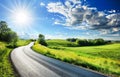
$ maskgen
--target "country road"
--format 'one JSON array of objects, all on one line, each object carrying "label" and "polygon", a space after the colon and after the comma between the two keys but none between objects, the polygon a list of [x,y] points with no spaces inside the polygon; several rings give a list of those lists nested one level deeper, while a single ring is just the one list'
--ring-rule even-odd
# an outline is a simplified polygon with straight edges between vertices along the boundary
[{"label": "country road", "polygon": [[19,47],[13,50],[11,54],[11,59],[13,64],[20,75],[22,77],[107,77],[105,76],[104,75],[90,70],[80,67],[73,65],[63,62],[47,57],[37,53],[32,50],[31,47],[34,43],[33,42],[28,45],[26,46]]}]

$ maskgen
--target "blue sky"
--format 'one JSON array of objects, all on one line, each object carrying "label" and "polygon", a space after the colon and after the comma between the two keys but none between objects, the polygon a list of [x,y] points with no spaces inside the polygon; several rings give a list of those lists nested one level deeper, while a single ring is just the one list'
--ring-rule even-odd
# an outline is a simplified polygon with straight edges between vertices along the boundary
[{"label": "blue sky", "polygon": [[100,38],[115,40],[120,40],[120,0],[0,0],[0,20],[6,21],[11,29],[17,32],[18,35],[22,38],[37,38],[38,34],[40,34],[40,33],[45,35],[47,39],[56,39],[74,38],[85,38],[89,39]]}]

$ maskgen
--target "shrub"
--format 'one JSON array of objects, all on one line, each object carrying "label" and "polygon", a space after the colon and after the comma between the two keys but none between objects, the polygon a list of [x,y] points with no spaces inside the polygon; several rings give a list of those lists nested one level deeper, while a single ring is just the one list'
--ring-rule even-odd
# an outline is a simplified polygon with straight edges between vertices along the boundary
[{"label": "shrub", "polygon": [[44,35],[40,34],[39,33],[39,37],[38,40],[39,44],[46,46],[47,46],[47,43],[46,43]]}]

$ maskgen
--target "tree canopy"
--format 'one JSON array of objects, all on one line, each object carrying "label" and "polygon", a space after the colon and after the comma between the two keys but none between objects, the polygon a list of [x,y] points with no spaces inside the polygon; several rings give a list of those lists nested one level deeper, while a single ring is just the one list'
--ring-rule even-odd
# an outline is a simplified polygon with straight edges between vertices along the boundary
[{"label": "tree canopy", "polygon": [[0,21],[0,41],[4,41],[9,43],[14,42],[16,42],[18,38],[17,34],[9,28],[8,27],[7,23],[4,21]]},{"label": "tree canopy", "polygon": [[45,40],[45,36],[41,34],[39,34],[39,36],[38,40],[39,44],[46,46],[47,46],[47,44]]},{"label": "tree canopy", "polygon": [[103,39],[102,38],[94,39],[89,40],[85,39],[72,38],[69,38],[65,40],[72,42],[76,42],[78,45],[79,46],[88,46],[99,45],[103,45],[107,43],[109,42],[107,42]]}]

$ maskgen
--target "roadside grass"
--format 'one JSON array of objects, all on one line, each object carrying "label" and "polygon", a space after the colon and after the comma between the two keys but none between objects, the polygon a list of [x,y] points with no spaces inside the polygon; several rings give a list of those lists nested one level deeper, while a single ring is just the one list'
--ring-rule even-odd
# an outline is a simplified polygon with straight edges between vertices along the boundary
[{"label": "roadside grass", "polygon": [[[108,75],[114,76],[115,77],[119,77],[120,75],[120,63],[119,59],[120,51],[119,53],[120,47],[119,49],[120,44],[102,45],[104,46],[94,46],[88,47],[90,46],[82,47],[61,47],[58,49],[54,48],[56,49],[51,49],[47,47],[41,45],[36,42],[34,46],[33,45],[32,49],[39,53],[47,56],[50,57],[66,62],[77,65],[85,67],[91,69],[104,73]],[[111,54],[113,53],[114,59]],[[116,56],[117,54],[118,56]],[[105,55],[102,55],[103,54]]]},{"label": "roadside grass", "polygon": [[9,60],[9,55],[11,51],[11,49],[6,48],[6,44],[2,42],[0,42],[0,77],[15,77],[17,75],[15,75],[11,64]]},{"label": "roadside grass", "polygon": [[[3,42],[0,42],[0,77],[16,77],[19,75],[15,74],[14,68],[13,70],[13,65],[11,63],[10,58],[10,54],[13,49],[14,48],[7,48],[7,43]],[[21,46],[26,45],[31,42],[26,40],[22,41],[24,40],[20,40],[17,42],[17,46]]]}]

